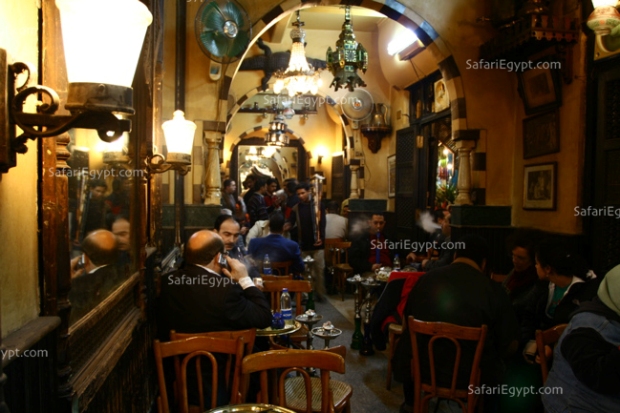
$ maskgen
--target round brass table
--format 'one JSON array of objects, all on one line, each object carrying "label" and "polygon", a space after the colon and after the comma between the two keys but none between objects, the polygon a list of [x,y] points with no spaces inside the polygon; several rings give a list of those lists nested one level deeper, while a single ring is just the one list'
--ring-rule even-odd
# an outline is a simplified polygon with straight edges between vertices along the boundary
[{"label": "round brass table", "polygon": [[296,413],[291,410],[278,406],[267,404],[261,404],[252,403],[248,404],[244,404],[223,406],[210,410],[209,410],[204,413],[248,413],[252,412],[275,413]]},{"label": "round brass table", "polygon": [[294,320],[294,325],[287,328],[279,329],[273,329],[272,327],[268,327],[264,329],[256,329],[256,335],[262,337],[273,337],[283,335],[291,334],[297,331],[301,328],[301,323]]}]

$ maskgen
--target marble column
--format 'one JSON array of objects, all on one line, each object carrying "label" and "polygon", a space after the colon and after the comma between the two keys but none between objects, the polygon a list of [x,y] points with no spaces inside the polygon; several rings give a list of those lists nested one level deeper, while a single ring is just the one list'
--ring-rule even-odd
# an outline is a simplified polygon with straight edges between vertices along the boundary
[{"label": "marble column", "polygon": [[219,148],[223,138],[221,132],[211,131],[204,131],[204,136],[207,146],[207,153],[205,157],[205,205],[221,205],[221,182],[220,163]]},{"label": "marble column", "polygon": [[350,191],[349,198],[352,199],[358,199],[359,197],[358,184],[358,177],[357,172],[359,168],[359,165],[349,165],[351,172],[350,187]]},{"label": "marble column", "polygon": [[476,141],[472,140],[460,140],[456,142],[459,169],[458,173],[456,205],[471,205],[472,203],[470,194],[472,189],[472,176],[470,156],[476,145]]}]

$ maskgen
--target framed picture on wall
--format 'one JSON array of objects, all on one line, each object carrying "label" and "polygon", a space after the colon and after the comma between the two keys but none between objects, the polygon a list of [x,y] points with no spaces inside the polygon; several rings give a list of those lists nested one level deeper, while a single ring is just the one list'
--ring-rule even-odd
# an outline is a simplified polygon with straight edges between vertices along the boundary
[{"label": "framed picture on wall", "polygon": [[560,151],[559,115],[557,111],[551,112],[524,119],[523,122],[523,158],[527,159],[558,152]]},{"label": "framed picture on wall", "polygon": [[540,60],[531,64],[532,68],[518,73],[519,89],[519,93],[524,103],[525,112],[529,115],[561,106],[561,90],[560,73],[558,69],[551,69],[557,62],[546,60]]},{"label": "framed picture on wall", "polygon": [[395,160],[396,155],[392,155],[387,157],[388,167],[388,198],[394,198],[396,194],[396,158]]},{"label": "framed picture on wall", "polygon": [[556,210],[557,186],[557,162],[543,164],[527,165],[524,166],[524,193],[523,208],[527,210]]}]

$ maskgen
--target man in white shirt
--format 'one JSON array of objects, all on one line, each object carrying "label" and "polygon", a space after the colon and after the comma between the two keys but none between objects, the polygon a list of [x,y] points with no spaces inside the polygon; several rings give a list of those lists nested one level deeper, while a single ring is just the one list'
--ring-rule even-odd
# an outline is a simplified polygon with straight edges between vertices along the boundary
[{"label": "man in white shirt", "polygon": [[326,238],[329,239],[333,238],[346,239],[348,234],[348,219],[345,218],[339,215],[339,206],[338,202],[334,201],[330,201],[327,206],[326,223]]}]

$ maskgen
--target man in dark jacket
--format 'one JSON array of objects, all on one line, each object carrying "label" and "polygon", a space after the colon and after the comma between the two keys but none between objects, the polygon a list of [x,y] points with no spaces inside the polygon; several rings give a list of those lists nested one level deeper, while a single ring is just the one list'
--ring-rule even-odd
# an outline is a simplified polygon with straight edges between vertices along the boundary
[{"label": "man in dark jacket", "polygon": [[230,270],[223,268],[218,263],[217,257],[224,252],[224,243],[219,235],[211,231],[204,230],[196,232],[188,241],[185,250],[185,262],[184,267],[163,278],[159,306],[159,320],[161,337],[167,337],[171,329],[184,333],[193,333],[217,331],[238,330],[252,328],[265,328],[271,324],[271,313],[269,304],[263,294],[253,283],[245,266],[237,260],[226,257]]},{"label": "man in dark jacket", "polygon": [[374,271],[385,266],[390,267],[392,264],[389,247],[390,243],[383,232],[386,224],[384,213],[375,211],[367,221],[368,229],[360,235],[353,238],[349,254],[349,262],[353,269],[355,274],[362,274],[366,272]]},{"label": "man in dark jacket", "polygon": [[[487,324],[488,330],[481,362],[481,383],[490,386],[497,386],[503,382],[504,363],[503,358],[515,350],[517,346],[518,328],[516,317],[505,292],[501,286],[484,274],[488,249],[488,245],[480,236],[468,235],[460,239],[465,248],[456,251],[455,259],[451,265],[433,270],[421,277],[410,293],[403,318],[413,315],[417,320],[446,322],[461,326],[478,327]],[[396,373],[403,381],[405,402],[400,411],[408,411],[414,400],[410,363],[412,355],[410,337],[408,332],[404,332],[396,350],[395,361]],[[435,350],[443,356],[435,358],[437,381],[439,386],[450,387],[454,358],[454,346],[443,341],[435,345]],[[475,343],[462,343],[462,356],[458,379],[457,388],[468,388],[471,364],[475,348]],[[419,338],[421,371],[423,381],[428,382],[429,362],[427,351],[428,337]],[[495,411],[500,397],[489,397],[485,393],[485,411]]]},{"label": "man in dark jacket", "polygon": [[606,412],[617,411],[620,407],[620,266],[616,266],[608,272],[599,287],[597,295],[591,301],[583,303],[575,313],[555,348],[552,368],[545,384],[550,389],[562,389],[562,393],[554,392],[546,392],[541,395],[546,411],[553,413],[571,411]]},{"label": "man in dark jacket", "polygon": [[301,257],[301,251],[297,243],[288,239],[283,236],[284,217],[281,213],[277,212],[271,215],[269,221],[269,226],[270,234],[265,237],[259,238],[254,238],[249,245],[249,253],[256,263],[264,261],[265,254],[269,256],[271,262],[279,262],[292,261],[292,265],[290,269],[290,273],[297,274],[303,274],[304,268],[304,263]]},{"label": "man in dark jacket", "polygon": [[314,198],[310,191],[310,185],[307,183],[302,183],[297,186],[296,193],[300,203],[294,206],[284,229],[290,230],[291,238],[299,244],[303,258],[310,256],[314,261],[311,266],[314,285],[315,297],[318,301],[322,301],[325,292],[324,279],[324,269],[325,265],[324,254],[325,226],[325,210],[319,205],[317,206]]}]

